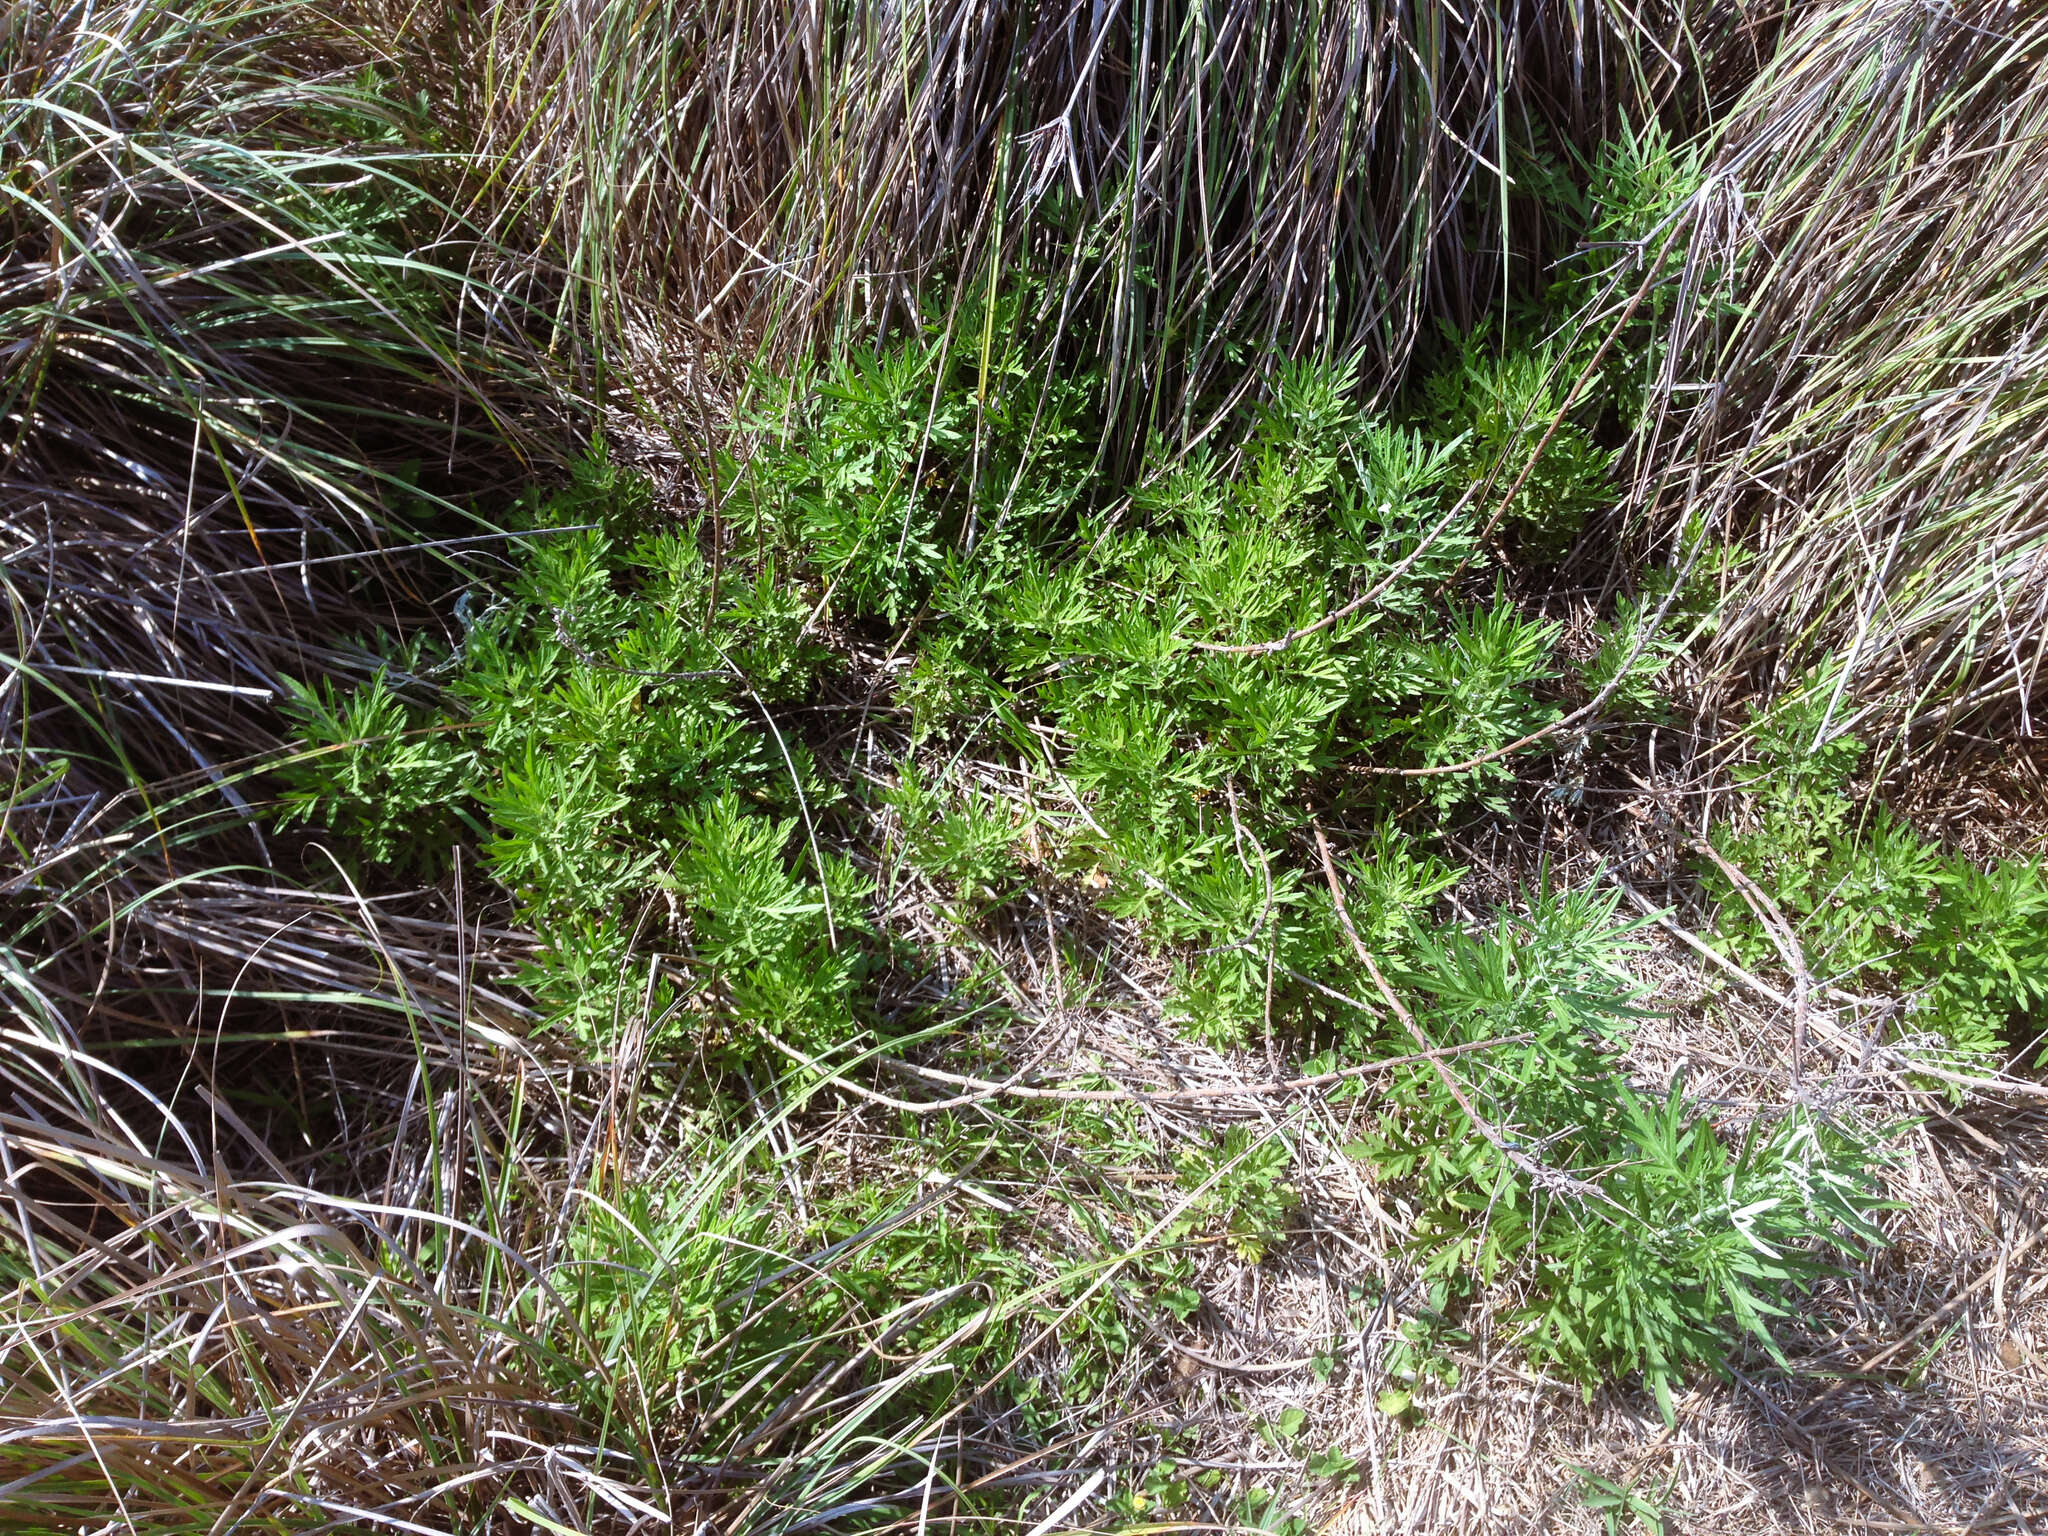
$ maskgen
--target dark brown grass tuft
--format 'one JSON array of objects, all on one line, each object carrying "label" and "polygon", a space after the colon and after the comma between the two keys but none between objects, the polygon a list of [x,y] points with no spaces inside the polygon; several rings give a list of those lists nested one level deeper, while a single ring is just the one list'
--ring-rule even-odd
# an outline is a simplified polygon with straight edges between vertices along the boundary
[{"label": "dark brown grass tuft", "polygon": [[213,1],[80,4],[12,10],[0,38],[0,139],[9,176],[0,214],[0,515],[10,626],[0,719],[10,769],[4,885],[10,942],[37,956],[57,993],[174,1012],[277,944],[248,935],[225,948],[175,936],[185,877],[221,862],[258,866],[253,888],[294,883],[309,871],[286,865],[249,818],[248,762],[281,744],[274,708],[283,679],[361,668],[360,639],[422,619],[446,585],[446,559],[489,528],[482,515],[553,457],[572,398],[534,338],[540,269],[512,258],[445,198],[463,179],[432,112],[381,73],[372,50],[333,15]]},{"label": "dark brown grass tuft", "polygon": [[[0,43],[0,136],[13,177],[0,213],[0,506],[16,642],[5,707],[7,735],[76,746],[70,794],[197,770],[211,775],[271,738],[256,722],[279,677],[333,665],[332,640],[417,602],[422,594],[378,554],[458,494],[468,502],[533,473],[556,388],[529,338],[528,310],[495,248],[438,196],[458,179],[425,109],[382,83],[363,48],[308,13],[232,5],[81,4],[15,18]],[[59,720],[66,710],[93,722],[91,745]]]}]

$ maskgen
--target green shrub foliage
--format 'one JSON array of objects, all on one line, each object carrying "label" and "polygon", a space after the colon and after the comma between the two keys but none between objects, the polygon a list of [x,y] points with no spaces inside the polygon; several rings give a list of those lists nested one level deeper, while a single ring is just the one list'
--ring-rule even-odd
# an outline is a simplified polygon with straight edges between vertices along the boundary
[{"label": "green shrub foliage", "polygon": [[[1507,804],[1514,765],[1485,757],[1553,721],[1577,682],[1557,653],[1558,626],[1523,612],[1488,568],[1473,509],[1455,504],[1456,448],[1359,410],[1348,369],[1291,364],[1230,448],[1170,463],[1114,501],[1093,493],[1067,451],[1091,397],[1084,380],[983,410],[980,359],[920,342],[857,354],[822,377],[758,390],[752,453],[723,461],[716,521],[656,528],[637,489],[592,463],[571,490],[531,506],[518,577],[480,604],[447,654],[407,653],[351,694],[313,685],[295,699],[305,747],[284,771],[283,814],[346,834],[366,860],[428,866],[465,833],[543,941],[533,986],[559,1022],[597,1035],[646,975],[625,960],[634,943],[663,952],[659,989],[687,970],[698,1007],[809,1049],[840,1043],[872,1021],[856,1005],[862,969],[886,948],[872,931],[845,769],[822,763],[778,715],[848,681],[829,635],[871,625],[913,654],[895,695],[915,740],[956,755],[972,744],[1007,753],[1069,800],[1045,839],[1060,870],[1097,873],[1111,913],[1144,919],[1158,943],[1193,946],[1178,1012],[1207,1039],[1238,1042],[1334,961],[1337,935],[1287,849],[1316,799],[1350,775],[1368,802],[1422,820]],[[968,922],[1020,890],[1019,821],[1010,806],[903,763],[893,790],[901,853]],[[1429,770],[1409,781],[1357,779],[1358,767]]]},{"label": "green shrub foliage", "polygon": [[[1461,880],[1443,839],[1458,824],[1517,814],[1518,786],[1553,750],[1545,728],[1610,682],[1609,725],[1664,718],[1658,678],[1676,647],[1647,627],[1656,592],[1621,600],[1587,654],[1515,593],[1515,558],[1556,559],[1612,495],[1597,398],[1576,416],[1553,383],[1561,353],[1469,346],[1406,415],[1363,410],[1347,367],[1290,363],[1234,429],[1110,488],[1079,455],[1097,381],[1017,376],[997,326],[850,352],[819,376],[761,383],[700,517],[665,523],[639,488],[592,463],[568,490],[527,505],[516,577],[469,603],[455,644],[405,652],[353,693],[311,685],[295,701],[304,745],[282,768],[282,816],[339,832],[362,860],[428,866],[465,838],[540,941],[526,985],[551,1024],[602,1044],[646,1009],[664,1041],[750,1072],[987,1009],[976,974],[890,930],[877,894],[908,881],[943,917],[943,944],[972,951],[981,926],[1056,885],[1127,924],[1171,964],[1170,1023],[1222,1048],[1281,1036],[1331,1062],[1412,1053],[1415,1035],[1383,1014],[1355,944],[1379,957],[1432,1043],[1477,1046],[1454,1067],[1399,1066],[1359,1152],[1407,1193],[1416,1248],[1446,1305],[1514,1275],[1531,1357],[1585,1384],[1638,1370],[1668,1407],[1671,1382],[1751,1336],[1772,1350],[1770,1322],[1831,1250],[1873,1238],[1861,1150],[1845,1133],[1802,1116],[1725,1128],[1675,1086],[1631,1084],[1622,1057],[1640,1010],[1630,932],[1607,899],[1582,892],[1524,894],[1474,930],[1440,924],[1439,903]],[[1072,1217],[1104,1254],[1042,1254],[1009,1274],[1004,1229],[907,1220],[876,1241],[877,1284],[1012,1297],[1003,1307],[938,1304],[911,1337],[940,1342],[969,1320],[990,1349],[1038,1315],[1060,1321],[1064,1365],[1023,1394],[1039,1415],[1109,1371],[1149,1318],[1197,1306],[1175,1247],[1205,1232],[1251,1263],[1285,1245],[1298,1208],[1287,1139],[1242,1126],[1172,1162],[1178,1208],[1080,1201]],[[621,1278],[592,1273],[591,1304],[656,1375],[701,1352],[630,1278],[680,1263],[654,1195],[585,1213],[577,1241],[617,1255]],[[1079,1159],[1154,1155],[1115,1114],[1091,1111],[1058,1132]],[[961,976],[940,1015],[887,1002],[888,975]],[[1533,462],[1498,540],[1478,485]],[[1340,916],[1314,850],[1319,818],[1342,829]],[[884,1219],[866,1207],[818,1219],[821,1244]],[[1995,1012],[2005,950],[1963,989]],[[866,724],[879,717],[908,748],[879,763]],[[1981,876],[2017,914],[2033,899],[2006,877]],[[1028,1135],[1000,1155],[1014,1169],[1041,1155]]]},{"label": "green shrub foliage", "polygon": [[1661,1094],[1632,1084],[1615,1060],[1639,1011],[1629,964],[1633,930],[1618,921],[1611,897],[1582,893],[1532,896],[1525,914],[1501,917],[1488,932],[1417,939],[1408,977],[1441,1041],[1515,1041],[1457,1062],[1455,1070],[1494,1134],[1479,1134],[1441,1076],[1430,1068],[1404,1068],[1377,1129],[1359,1148],[1386,1174],[1418,1189],[1417,1243],[1431,1272],[1449,1282],[1491,1282],[1518,1270],[1529,1284],[1520,1317],[1529,1354],[1590,1386],[1617,1370],[1639,1369],[1669,1415],[1671,1386],[1686,1367],[1721,1365],[1744,1333],[1775,1354],[1769,1327],[1787,1289],[1819,1273],[1826,1250],[1877,1240],[1862,1148],[1851,1136],[1801,1115],[1754,1125],[1730,1141],[1673,1085]]},{"label": "green shrub foliage", "polygon": [[458,646],[429,666],[410,656],[349,697],[304,689],[297,709],[306,747],[286,768],[285,813],[354,834],[365,858],[428,862],[445,855],[452,825],[476,827],[480,856],[542,941],[529,983],[552,1019],[583,1034],[602,1036],[650,983],[647,960],[628,960],[636,936],[664,960],[654,983],[667,1017],[674,976],[687,973],[728,1023],[767,1027],[809,1046],[833,1043],[852,1033],[851,1000],[869,911],[864,879],[842,854],[821,848],[804,827],[834,796],[801,747],[762,727],[770,702],[801,694],[824,652],[804,635],[802,592],[778,582],[772,565],[719,583],[694,537],[667,531],[627,539],[576,524],[614,504],[608,488],[600,504],[574,494],[541,505],[518,578],[470,622]]},{"label": "green shrub foliage", "polygon": [[[1753,761],[1741,773],[1755,806],[1751,826],[1719,835],[1722,852],[1764,890],[1797,933],[1813,983],[1853,994],[1892,993],[1908,999],[1905,1032],[1965,1066],[1996,1054],[2014,1037],[2013,1025],[2048,1001],[2048,876],[2038,860],[2013,860],[1981,867],[1933,843],[1889,810],[1849,791],[1865,749],[1854,736],[1829,730],[1829,687],[1818,684],[1793,695],[1757,725]],[[1782,960],[1768,924],[1711,864],[1702,873],[1720,900],[1719,929],[1733,953],[1747,965],[1770,968]]]}]

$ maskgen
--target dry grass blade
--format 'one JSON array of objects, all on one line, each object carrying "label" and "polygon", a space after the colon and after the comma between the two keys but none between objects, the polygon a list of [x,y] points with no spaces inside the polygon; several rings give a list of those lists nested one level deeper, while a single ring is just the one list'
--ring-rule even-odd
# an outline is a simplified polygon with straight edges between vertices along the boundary
[{"label": "dry grass blade", "polygon": [[[374,557],[399,525],[432,509],[436,491],[473,492],[504,476],[506,443],[540,445],[533,418],[555,391],[521,329],[522,304],[488,278],[497,253],[436,196],[456,175],[420,109],[381,86],[362,50],[308,17],[211,2],[198,8],[132,3],[41,10],[0,37],[0,142],[15,173],[0,207],[0,509],[12,627],[3,723],[11,740],[36,720],[39,746],[69,747],[83,759],[44,788],[59,794],[128,787],[127,773],[209,772],[270,741],[259,710],[279,678],[347,663],[315,638],[361,622],[364,596],[412,606],[419,596]],[[68,707],[100,723],[82,733],[62,723]]]},{"label": "dry grass blade", "polygon": [[[358,638],[385,622],[418,620],[441,594],[435,570],[467,545],[412,549],[420,523],[462,524],[476,498],[548,457],[570,396],[531,338],[536,263],[514,259],[449,202],[462,168],[421,101],[390,86],[364,30],[306,8],[82,1],[13,11],[0,31],[0,145],[10,171],[0,205],[0,530],[11,639],[0,651],[0,740],[9,759],[4,877],[10,939],[41,957],[40,982],[56,996],[120,1006],[168,989],[190,998],[252,958],[306,956],[321,931],[300,911],[248,925],[175,892],[190,871],[230,862],[277,867],[251,812],[247,760],[277,747],[281,679],[364,668]],[[301,964],[289,988],[339,997],[394,991],[355,960]],[[290,884],[293,868],[253,880],[252,890]]]}]

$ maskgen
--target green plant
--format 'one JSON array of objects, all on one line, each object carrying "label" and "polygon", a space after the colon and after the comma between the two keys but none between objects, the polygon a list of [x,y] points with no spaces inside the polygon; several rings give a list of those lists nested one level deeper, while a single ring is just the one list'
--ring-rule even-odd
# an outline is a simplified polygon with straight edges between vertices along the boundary
[{"label": "green plant", "polygon": [[1309,1516],[1290,1506],[1290,1500],[1275,1490],[1255,1486],[1247,1489],[1240,1499],[1234,1522],[1239,1528],[1268,1533],[1272,1536],[1308,1536],[1315,1526]]},{"label": "green plant", "polygon": [[[814,1060],[882,1023],[862,979],[894,959],[870,918],[868,880],[838,847],[861,845],[860,804],[775,716],[822,668],[807,618],[846,598],[849,618],[895,625],[944,658],[912,691],[915,729],[967,739],[998,719],[1022,763],[1076,796],[1079,818],[1040,814],[1030,830],[1047,868],[1100,875],[1100,904],[1175,953],[1171,1019],[1220,1046],[1280,1028],[1324,1030],[1353,1050],[1387,1051],[1385,1023],[1332,1001],[1362,988],[1345,923],[1425,1002],[1425,1024],[1446,1043],[1489,1047],[1448,1070],[1410,1064],[1392,1076],[1368,1154],[1414,1193],[1415,1240],[1428,1274],[1447,1285],[1525,1277],[1531,1299],[1516,1316],[1530,1354],[1585,1383],[1636,1370],[1667,1405],[1670,1382],[1746,1333],[1771,1344],[1767,1321],[1830,1250],[1869,1240],[1863,1149],[1800,1123],[1729,1139],[1679,1096],[1648,1104],[1624,1080],[1619,1058],[1637,1009],[1631,938],[1608,897],[1545,892],[1483,932],[1428,931],[1432,906],[1459,878],[1420,835],[1383,818],[1352,870],[1357,916],[1344,918],[1304,880],[1294,841],[1327,776],[1381,752],[1435,769],[1422,794],[1437,817],[1504,803],[1513,760],[1477,761],[1555,721],[1558,626],[1525,617],[1499,586],[1437,607],[1421,600],[1420,541],[1391,530],[1467,526],[1444,502],[1448,456],[1358,410],[1346,369],[1288,369],[1271,404],[1247,418],[1238,461],[1195,457],[1139,489],[1123,512],[1004,526],[960,472],[959,444],[917,428],[891,439],[867,416],[955,390],[922,341],[852,371],[823,406],[795,401],[734,480],[727,527],[750,527],[714,574],[690,532],[641,538],[560,528],[571,506],[540,508],[526,566],[441,671],[473,768],[464,792],[491,867],[543,939],[526,981],[553,1019],[601,1039],[650,998],[659,1017],[752,1060],[759,1034]],[[905,763],[887,792],[904,857],[973,920],[1016,890],[1018,816],[989,793]],[[987,524],[975,559],[892,566],[920,583],[880,601],[854,546],[802,538],[790,512],[846,492],[849,508],[917,455],[933,515]],[[1281,1241],[1294,1201],[1286,1143],[1237,1126],[1211,1152],[1179,1155],[1175,1172],[1194,1198],[1173,1239],[1212,1229],[1249,1262]],[[1059,1392],[1102,1376],[1132,1336],[1122,1280],[1103,1290],[1092,1258],[1043,1276],[1078,1350]],[[356,777],[324,780],[339,807],[403,776],[344,759]],[[1130,1272],[1169,1311],[1186,1285],[1149,1258]],[[613,488],[571,488],[570,501],[604,522]],[[1381,589],[1406,598],[1370,610],[1342,594]],[[1624,605],[1617,634],[1642,622]]]},{"label": "green plant", "polygon": [[1890,991],[1908,1000],[1907,1031],[1932,1031],[1943,1047],[1966,1060],[1994,1055],[2005,1045],[2013,1020],[2048,998],[2048,881],[2038,861],[2012,860],[1981,868],[1940,848],[1882,805],[1869,805],[1850,792],[1848,780],[1864,754],[1861,742],[1845,732],[1824,736],[1828,689],[1818,686],[1787,697],[1754,729],[1753,760],[1736,774],[1755,802],[1755,820],[1748,830],[1716,834],[1722,856],[1764,891],[1777,912],[1759,912],[1710,860],[1701,875],[1720,902],[1717,930],[1736,955],[1751,967],[1783,963],[1776,919],[1787,921],[1815,983],[1851,992]]},{"label": "green plant", "polygon": [[1134,1524],[1148,1523],[1162,1513],[1183,1507],[1190,1501],[1191,1493],[1187,1475],[1172,1458],[1164,1458],[1151,1464],[1131,1485],[1118,1491],[1108,1502],[1110,1513],[1121,1520]]},{"label": "green plant", "polygon": [[[1003,721],[1012,740],[1037,755],[1031,715],[1056,729],[1063,775],[1088,794],[1111,836],[1154,840],[1165,828],[1200,826],[1202,803],[1241,794],[1261,824],[1313,779],[1371,750],[1393,750],[1427,768],[1453,769],[1530,734],[1556,715],[1539,690],[1554,675],[1555,626],[1526,619],[1498,593],[1489,608],[1431,598],[1475,551],[1476,516],[1444,501],[1454,450],[1377,419],[1353,403],[1353,367],[1293,365],[1281,370],[1271,399],[1245,421],[1239,464],[1202,454],[1173,464],[1136,487],[1129,512],[1081,522],[1077,538],[1010,539],[951,569],[935,594],[926,647],[910,687],[920,735],[950,729],[933,711],[957,711],[956,731]],[[1429,778],[1432,800],[1447,811],[1505,782],[1509,770],[1490,764]]]},{"label": "green plant", "polygon": [[[340,749],[302,752],[285,765],[287,817],[367,834],[361,850],[373,859],[413,846],[425,804],[481,830],[480,854],[542,940],[524,979],[555,1021],[601,1038],[621,1019],[632,936],[686,941],[699,972],[698,1008],[817,1048],[848,1036],[856,951],[867,932],[866,884],[847,862],[817,845],[814,821],[835,793],[775,729],[756,726],[762,693],[788,695],[815,665],[772,575],[723,582],[709,626],[699,617],[713,601],[715,576],[689,536],[653,534],[624,549],[602,530],[554,531],[578,513],[614,511],[632,485],[587,477],[544,506],[517,581],[470,625],[459,650],[439,665],[438,710],[407,709],[391,695],[382,673],[354,696],[307,693],[301,712],[312,741],[341,740]],[[680,1028],[685,1011],[666,1009],[668,1028]]]},{"label": "green plant", "polygon": [[1746,1334],[1781,1366],[1789,1366],[1770,1329],[1798,1287],[1827,1271],[1827,1253],[1879,1242],[1865,1152],[1846,1137],[1795,1113],[1771,1128],[1751,1126],[1731,1152],[1715,1128],[1673,1091],[1659,1104],[1618,1087],[1619,1124],[1603,1152],[1613,1164],[1576,1210],[1562,1201],[1546,1212],[1533,1236],[1533,1265],[1539,1298],[1522,1310],[1525,1346],[1539,1362],[1556,1364],[1588,1386],[1620,1361],[1639,1369],[1669,1421],[1674,1412],[1671,1388],[1689,1364],[1721,1366],[1733,1341]]},{"label": "green plant", "polygon": [[[1422,747],[1424,767],[1448,767],[1483,757],[1550,724],[1563,712],[1541,697],[1540,686],[1554,675],[1551,652],[1560,632],[1554,624],[1524,620],[1505,600],[1497,598],[1490,610],[1471,610],[1454,621],[1444,639],[1422,645],[1412,660],[1421,705],[1410,726]],[[1446,809],[1469,795],[1475,785],[1499,785],[1513,779],[1514,769],[1497,759],[1465,771],[1432,780],[1431,795]]]},{"label": "green plant", "polygon": [[1583,529],[1588,517],[1616,501],[1611,475],[1617,454],[1599,446],[1587,428],[1573,416],[1570,397],[1581,370],[1548,346],[1504,345],[1494,337],[1477,334],[1462,341],[1457,357],[1425,381],[1422,398],[1428,422],[1440,436],[1460,443],[1448,477],[1455,491],[1471,490],[1484,505],[1490,522],[1501,520],[1528,559],[1543,561],[1561,558]]},{"label": "green plant", "polygon": [[1234,1126],[1214,1149],[1183,1153],[1177,1164],[1182,1184],[1199,1195],[1190,1210],[1190,1219],[1199,1225],[1221,1218],[1227,1244],[1241,1257],[1256,1263],[1285,1236],[1285,1220],[1298,1198],[1284,1179],[1293,1157],[1284,1140],[1248,1126]]},{"label": "green plant", "polygon": [[1668,1416],[1671,1386],[1690,1365],[1720,1366],[1733,1342],[1745,1334],[1776,1354],[1769,1323],[1795,1288],[1822,1272],[1826,1255],[1876,1241],[1868,1148],[1798,1115],[1743,1131],[1735,1147],[1675,1087],[1660,1100],[1645,1100],[1630,1086],[1613,1059],[1635,1016],[1629,929],[1615,923],[1613,898],[1583,892],[1535,897],[1525,919],[1502,917],[1487,936],[1451,935],[1419,946],[1411,978],[1429,998],[1440,1039],[1512,1042],[1458,1064],[1467,1081],[1460,1103],[1445,1072],[1412,1068],[1389,1089],[1390,1111],[1360,1150],[1418,1192],[1415,1240],[1430,1275],[1492,1283],[1511,1270],[1525,1275],[1531,1298],[1517,1313],[1525,1349],[1588,1387],[1615,1371],[1639,1371]]},{"label": "green plant", "polygon": [[1299,1407],[1290,1407],[1282,1410],[1277,1418],[1258,1425],[1256,1431],[1260,1439],[1271,1448],[1279,1449],[1291,1448],[1295,1443],[1307,1423],[1307,1412]]},{"label": "green plant", "polygon": [[913,866],[927,875],[948,882],[968,911],[999,903],[1010,894],[1018,878],[1017,844],[1022,833],[1011,807],[998,796],[984,792],[963,794],[955,804],[948,804],[923,782],[914,767],[906,764],[887,799],[898,811],[906,855]]},{"label": "green plant", "polygon": [[1338,1445],[1330,1445],[1308,1457],[1305,1463],[1305,1472],[1311,1477],[1328,1486],[1343,1487],[1360,1483],[1366,1478],[1366,1465],[1362,1458],[1347,1451]]},{"label": "green plant", "polygon": [[279,797],[279,826],[317,820],[356,845],[364,857],[378,863],[437,862],[462,822],[462,793],[474,771],[473,754],[455,731],[429,711],[410,705],[391,689],[388,666],[359,688],[343,690],[324,678],[309,685],[290,680],[286,714],[298,733],[300,755],[280,768],[286,785]]},{"label": "green plant", "polygon": [[1390,821],[1382,822],[1362,848],[1343,861],[1352,917],[1369,947],[1379,953],[1401,953],[1424,927],[1439,897],[1454,889],[1466,871],[1449,864]]},{"label": "green plant", "polygon": [[1427,1304],[1401,1320],[1385,1355],[1384,1368],[1392,1384],[1377,1395],[1374,1406],[1387,1417],[1409,1423],[1416,1416],[1415,1399],[1418,1392],[1429,1386],[1457,1387],[1462,1374],[1451,1352],[1472,1342],[1471,1334],[1454,1326],[1444,1315],[1451,1298],[1451,1286],[1440,1279],[1432,1283]]},{"label": "green plant", "polygon": [[1671,704],[1659,684],[1667,671],[1685,652],[1685,641],[1672,633],[1669,625],[1660,630],[1655,624],[1659,605],[1654,591],[1637,598],[1620,598],[1611,617],[1600,625],[1598,649],[1581,671],[1583,685],[1595,695],[1611,689],[1608,717],[1655,723],[1667,723],[1672,717]]},{"label": "green plant", "polygon": [[1640,1481],[1633,1477],[1624,1482],[1604,1477],[1583,1466],[1573,1466],[1579,1481],[1579,1497],[1583,1508],[1600,1516],[1606,1536],[1617,1536],[1633,1521],[1652,1536],[1663,1536],[1672,1517],[1667,1503],[1669,1488],[1659,1497],[1641,1491]]},{"label": "green plant", "polygon": [[749,511],[777,518],[789,539],[819,569],[827,588],[852,614],[875,614],[894,622],[922,599],[941,558],[934,539],[945,480],[964,445],[965,398],[937,375],[937,344],[851,352],[810,391],[801,375],[782,390],[773,429],[793,452],[766,451],[752,459],[729,493],[750,502]]},{"label": "green plant", "polygon": [[1619,132],[1603,140],[1589,157],[1576,157],[1570,171],[1553,164],[1542,181],[1546,201],[1578,237],[1581,249],[1561,264],[1544,294],[1539,312],[1524,323],[1558,325],[1569,339],[1569,359],[1585,370],[1606,347],[1597,372],[1579,382],[1575,410],[1580,421],[1597,421],[1610,409],[1621,425],[1638,432],[1646,425],[1646,408],[1659,397],[1670,342],[1666,328],[1683,300],[1689,265],[1694,289],[1718,276],[1714,244],[1695,237],[1689,217],[1706,181],[1704,144],[1675,138],[1659,122],[1623,122]]},{"label": "green plant", "polygon": [[567,1258],[552,1278],[577,1326],[611,1370],[579,1375],[572,1383],[599,1416],[616,1416],[621,1375],[652,1412],[667,1416],[707,1394],[707,1375],[732,1376],[732,1358],[743,1350],[759,1351],[768,1340],[786,1346],[795,1333],[785,1318],[778,1329],[751,1316],[783,1265],[772,1243],[776,1235],[765,1207],[747,1200],[745,1186],[726,1168],[722,1179],[624,1187],[609,1198],[594,1190],[579,1191],[579,1209],[570,1230]]}]

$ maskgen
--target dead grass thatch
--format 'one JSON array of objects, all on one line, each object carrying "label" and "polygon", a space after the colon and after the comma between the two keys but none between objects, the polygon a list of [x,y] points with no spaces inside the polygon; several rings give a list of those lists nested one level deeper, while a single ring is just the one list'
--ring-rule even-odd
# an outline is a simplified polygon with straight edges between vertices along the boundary
[{"label": "dead grass thatch", "polygon": [[1962,719],[1987,712],[2032,734],[2048,630],[2048,526],[2041,513],[2048,438],[2042,335],[2048,316],[2048,78],[2042,67],[2045,19],[2034,6],[1860,3],[1797,8],[1764,68],[1716,129],[1705,183],[1686,214],[1689,261],[1658,418],[1641,446],[1637,502],[1661,526],[1738,542],[1752,554],[1729,583],[1705,654],[1719,699],[1778,692],[1816,676],[1834,698],[1828,730],[1869,730],[1920,721],[1925,744]]}]

